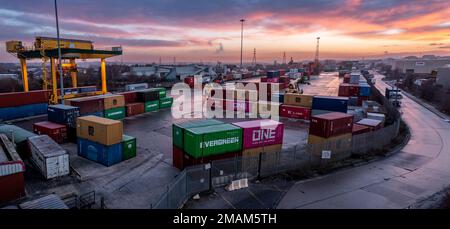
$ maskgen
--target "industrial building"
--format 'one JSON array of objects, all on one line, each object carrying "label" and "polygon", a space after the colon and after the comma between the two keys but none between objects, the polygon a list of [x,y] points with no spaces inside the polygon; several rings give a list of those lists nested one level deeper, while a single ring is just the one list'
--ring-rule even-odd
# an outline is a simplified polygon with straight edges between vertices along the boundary
[{"label": "industrial building", "polygon": [[450,64],[447,65],[442,67],[441,67],[437,69],[436,84],[441,85],[445,88],[450,89]]},{"label": "industrial building", "polygon": [[423,56],[422,58],[418,58],[413,56],[404,58],[403,59],[395,60],[393,63],[393,69],[398,69],[402,73],[426,74],[431,74],[432,71],[444,66],[450,64],[450,58],[440,58],[433,56],[427,55],[429,56]]}]

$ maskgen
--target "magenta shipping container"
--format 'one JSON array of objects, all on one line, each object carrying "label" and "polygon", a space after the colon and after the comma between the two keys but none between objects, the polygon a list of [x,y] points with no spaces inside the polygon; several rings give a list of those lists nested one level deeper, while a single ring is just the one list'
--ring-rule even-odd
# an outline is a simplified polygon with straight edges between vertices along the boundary
[{"label": "magenta shipping container", "polygon": [[283,140],[284,124],[270,119],[265,119],[261,120],[247,121],[234,123],[232,124],[243,129],[243,149],[247,149],[260,147],[265,146],[278,144],[282,144]]}]

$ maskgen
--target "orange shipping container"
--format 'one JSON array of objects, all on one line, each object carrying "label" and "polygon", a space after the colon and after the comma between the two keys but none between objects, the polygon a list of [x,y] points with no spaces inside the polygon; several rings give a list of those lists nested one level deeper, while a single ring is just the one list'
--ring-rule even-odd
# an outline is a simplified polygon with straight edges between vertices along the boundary
[{"label": "orange shipping container", "polygon": [[123,125],[121,121],[113,120],[90,115],[92,116],[86,116],[77,118],[77,135],[78,137],[93,141],[105,145],[111,145],[119,143],[122,141],[123,129]]}]

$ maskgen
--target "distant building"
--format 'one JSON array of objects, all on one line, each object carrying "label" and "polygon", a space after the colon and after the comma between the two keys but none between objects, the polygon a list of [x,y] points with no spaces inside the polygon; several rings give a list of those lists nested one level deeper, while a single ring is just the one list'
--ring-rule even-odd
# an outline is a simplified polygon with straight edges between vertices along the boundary
[{"label": "distant building", "polygon": [[207,74],[212,75],[216,75],[216,73],[211,67],[195,65],[194,63],[189,65],[176,66],[164,65],[140,66],[131,67],[130,73],[122,74],[124,76],[131,74],[138,76],[142,76],[146,77],[155,76],[159,78],[163,77],[169,80],[183,79],[188,76],[196,75],[200,74],[203,75]]},{"label": "distant building", "polygon": [[424,74],[431,74],[432,71],[437,69],[445,65],[446,65],[450,64],[450,58],[437,58],[433,56],[427,54],[426,58],[416,58],[410,57],[394,61],[393,68],[396,69],[400,70],[401,73],[405,73]]},{"label": "distant building", "polygon": [[437,69],[436,84],[442,85],[445,88],[450,89],[450,64],[448,65]]}]

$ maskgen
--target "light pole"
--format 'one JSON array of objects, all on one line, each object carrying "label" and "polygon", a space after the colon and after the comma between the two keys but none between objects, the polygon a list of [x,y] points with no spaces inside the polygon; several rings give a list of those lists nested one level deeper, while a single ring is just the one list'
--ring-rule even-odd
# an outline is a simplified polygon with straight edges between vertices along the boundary
[{"label": "light pole", "polygon": [[242,69],[243,65],[243,28],[245,20],[246,19],[242,19],[240,20],[241,24],[241,46],[240,61],[240,66]]},{"label": "light pole", "polygon": [[58,15],[57,4],[57,0],[54,0],[55,12],[56,21],[57,37],[58,52],[59,68],[60,81],[61,99],[61,104],[64,104],[64,83],[62,67],[61,52],[60,43],[59,26]]}]

